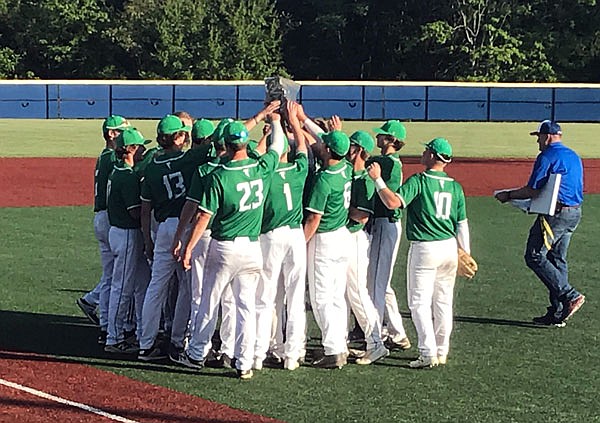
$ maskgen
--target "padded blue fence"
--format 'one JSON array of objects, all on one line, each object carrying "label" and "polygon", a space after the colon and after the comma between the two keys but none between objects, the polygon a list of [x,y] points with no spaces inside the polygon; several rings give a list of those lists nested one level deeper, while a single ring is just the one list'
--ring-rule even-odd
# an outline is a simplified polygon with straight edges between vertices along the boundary
[{"label": "padded blue fence", "polygon": [[[336,114],[345,119],[360,120],[383,120],[392,119],[428,121],[538,121],[544,119],[555,119],[559,121],[600,121],[600,87],[592,86],[579,88],[541,85],[513,86],[416,85],[370,84],[323,84],[303,85],[299,93],[299,98],[311,116],[329,116]],[[102,118],[112,113],[134,118],[149,118],[156,119],[179,110],[188,111],[192,116],[213,119],[228,117],[244,119],[250,117],[263,106],[264,88],[261,84],[226,84],[218,85],[207,83],[127,83],[111,81],[89,84],[57,81],[46,83],[11,82],[0,83],[0,118]]]}]

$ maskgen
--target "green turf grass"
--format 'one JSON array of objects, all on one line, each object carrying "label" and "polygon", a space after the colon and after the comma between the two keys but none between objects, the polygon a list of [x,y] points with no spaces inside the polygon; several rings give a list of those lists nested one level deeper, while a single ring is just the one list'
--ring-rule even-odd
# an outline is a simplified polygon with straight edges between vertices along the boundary
[{"label": "green turf grass", "polygon": [[[546,290],[525,266],[522,257],[527,230],[534,218],[488,198],[467,198],[474,256],[479,260],[480,271],[473,281],[458,280],[455,293],[455,326],[448,365],[430,370],[413,370],[405,367],[417,355],[415,347],[407,352],[396,352],[378,364],[364,367],[349,365],[338,372],[303,367],[293,372],[265,369],[246,383],[225,376],[233,373],[211,369],[196,372],[174,366],[115,360],[102,352],[95,343],[96,332],[75,306],[75,299],[96,283],[100,268],[92,231],[92,212],[88,207],[0,209],[0,269],[0,348],[41,352],[93,365],[137,379],[161,385],[240,408],[294,422],[525,422],[598,421],[598,402],[600,373],[597,326],[599,287],[596,281],[598,272],[597,241],[600,236],[600,225],[595,217],[600,213],[600,195],[588,195],[585,201],[583,221],[574,236],[569,254],[572,281],[589,299],[564,329],[533,327],[530,318],[545,313]],[[394,280],[401,309],[406,313],[405,267],[407,240],[403,238]],[[405,325],[414,344],[417,340],[410,320],[405,318]],[[318,334],[311,317],[310,336],[316,338]],[[312,349],[318,343],[314,338],[309,345]]]},{"label": "green turf grass", "polygon": [[[533,157],[538,153],[534,137],[529,136],[529,132],[537,128],[537,123],[495,123],[473,122],[407,122],[407,143],[402,151],[402,155],[420,155],[423,149],[422,143],[439,136],[448,138],[454,147],[455,157]],[[102,120],[52,120],[2,119],[0,123],[0,157],[61,157],[65,156],[96,157],[103,148],[103,141],[101,131]],[[567,123],[562,125],[566,143],[586,158],[600,157],[600,151],[594,141],[600,125],[596,124]],[[132,124],[138,128],[149,139],[155,139],[157,121],[149,120],[132,120]],[[349,121],[344,123],[344,130],[349,134],[359,129],[371,131],[382,122],[363,122]],[[260,138],[260,128],[255,128],[251,134],[254,139]]]}]

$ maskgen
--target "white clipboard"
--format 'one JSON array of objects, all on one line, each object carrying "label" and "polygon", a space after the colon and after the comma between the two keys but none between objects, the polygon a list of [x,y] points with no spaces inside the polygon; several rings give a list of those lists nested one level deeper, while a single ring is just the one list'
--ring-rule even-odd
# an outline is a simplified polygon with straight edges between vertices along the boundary
[{"label": "white clipboard", "polygon": [[532,199],[529,208],[529,213],[537,214],[541,214],[553,216],[555,212],[562,175],[560,174],[550,174],[547,182],[539,191],[538,195]]},{"label": "white clipboard", "polygon": [[[509,200],[509,203],[513,206],[523,211],[533,214],[540,214],[553,216],[556,210],[556,207],[558,196],[562,174],[550,174],[547,183],[538,191],[538,195],[534,198],[528,199],[523,199]],[[494,194],[501,191],[507,191],[505,190],[494,191]]]}]

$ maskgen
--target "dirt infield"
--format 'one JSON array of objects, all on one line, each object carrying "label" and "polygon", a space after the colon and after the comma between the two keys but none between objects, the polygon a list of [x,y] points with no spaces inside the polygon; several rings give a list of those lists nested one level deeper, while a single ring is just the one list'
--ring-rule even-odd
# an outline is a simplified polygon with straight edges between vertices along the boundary
[{"label": "dirt infield", "polygon": [[[53,421],[62,423],[83,422],[110,422],[119,421],[115,417],[121,417],[127,421],[144,423],[157,422],[188,423],[205,422],[214,423],[253,422],[278,423],[278,420],[256,415],[197,397],[141,382],[84,365],[60,361],[54,358],[40,355],[8,352],[0,352],[0,422],[20,422],[32,423]],[[2,385],[2,381],[8,381],[46,393],[57,398],[47,399],[13,388]],[[87,406],[91,409],[100,410],[114,416],[109,418],[68,403],[72,402]],[[66,400],[62,404],[58,399]]]},{"label": "dirt infield", "polygon": [[[93,201],[93,179],[95,159],[89,158],[0,158],[0,180],[2,184],[0,191],[0,207],[61,206],[91,205]],[[517,187],[525,183],[531,170],[532,160],[517,160],[465,159],[458,158],[447,168],[450,175],[461,182],[467,196],[490,196],[494,189]],[[584,159],[586,193],[600,193],[600,159]],[[403,158],[405,177],[423,170],[417,158]]]}]

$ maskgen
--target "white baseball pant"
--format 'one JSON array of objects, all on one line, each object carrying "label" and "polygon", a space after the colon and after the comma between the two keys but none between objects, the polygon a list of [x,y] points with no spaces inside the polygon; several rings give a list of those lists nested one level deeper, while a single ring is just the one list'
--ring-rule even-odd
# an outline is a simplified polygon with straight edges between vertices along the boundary
[{"label": "white baseball pant", "polygon": [[260,242],[263,258],[263,266],[256,293],[257,334],[255,352],[255,360],[265,360],[270,343],[279,277],[283,276],[284,293],[287,303],[286,340],[284,350],[285,357],[294,360],[298,360],[303,352],[305,347],[306,317],[304,300],[305,296],[306,261],[306,244],[303,229],[284,226],[260,235]]},{"label": "white baseball pant", "polygon": [[107,330],[108,322],[108,310],[113,269],[114,256],[110,248],[109,239],[109,235],[110,225],[107,211],[103,210],[95,213],[93,225],[94,225],[94,232],[99,246],[102,269],[102,274],[98,283],[93,290],[84,295],[84,300],[90,304],[98,305],[100,311],[99,316],[101,330]]},{"label": "white baseball pant", "polygon": [[179,220],[178,218],[169,218],[159,224],[156,232],[152,269],[152,274],[143,304],[142,315],[142,326],[140,342],[140,349],[150,349],[154,343],[159,331],[161,315],[169,290],[169,282],[175,272],[179,281],[178,288],[178,297],[172,329],[171,342],[178,347],[183,347],[183,340],[189,317],[191,303],[188,276],[185,272],[181,263],[176,261],[172,254],[171,249]]},{"label": "white baseball pant", "polygon": [[363,229],[351,234],[351,242],[348,246],[348,251],[349,255],[348,260],[346,295],[349,305],[365,335],[365,339],[368,350],[373,349],[382,344],[381,331],[381,325],[378,314],[367,289],[367,272],[369,260],[368,254],[369,246],[369,241],[367,233]]},{"label": "white baseball pant", "polygon": [[[209,247],[211,240],[211,231],[207,229],[192,252],[191,287],[191,309],[188,334],[192,334],[195,329],[196,320],[201,300],[204,268]],[[221,299],[221,322],[219,330],[221,345],[219,350],[219,354],[224,354],[231,358],[234,358],[235,340],[235,301],[233,297],[233,293],[230,284],[224,290]]]},{"label": "white baseball pant", "polygon": [[236,316],[234,357],[236,357],[236,367],[240,370],[251,370],[253,363],[256,334],[255,296],[262,263],[262,254],[258,241],[252,241],[246,237],[239,237],[231,241],[220,241],[213,239],[210,244],[204,268],[202,293],[200,305],[196,318],[195,329],[191,336],[187,351],[191,358],[200,360],[207,356],[211,347],[211,338],[217,324],[218,309],[223,292],[227,286],[231,286],[235,302]]},{"label": "white baseball pant", "polygon": [[367,277],[367,285],[375,307],[379,315],[380,323],[387,322],[388,333],[393,338],[403,339],[406,335],[395,292],[391,286],[391,281],[399,247],[402,230],[401,222],[391,222],[386,218],[375,218],[373,223],[369,253],[369,263]]},{"label": "white baseball pant", "polygon": [[[110,228],[109,239],[111,249],[114,255],[114,261],[108,312],[108,328],[107,345],[113,345],[124,340],[124,332],[127,328],[126,320],[135,320],[137,328],[137,338],[141,336],[141,322],[143,301],[150,278],[150,269],[143,252],[144,251],[143,236],[140,229],[122,229],[114,226]],[[135,310],[135,319],[131,319],[133,315],[130,310]]]},{"label": "white baseball pant", "polygon": [[346,284],[346,274],[348,263],[348,246],[350,242],[350,234],[346,226],[334,231],[322,233],[316,233],[310,240],[308,244],[308,257],[307,255],[309,293],[315,319],[321,331],[324,350],[325,355],[347,353],[346,337],[347,333],[347,303],[345,298]]},{"label": "white baseball pant", "polygon": [[447,355],[449,350],[449,340],[453,323],[453,291],[455,282],[457,266],[457,245],[455,237],[444,241],[415,242],[411,241],[409,249],[407,267],[407,280],[408,302],[412,317],[418,336],[418,346],[420,354],[425,357]]}]

